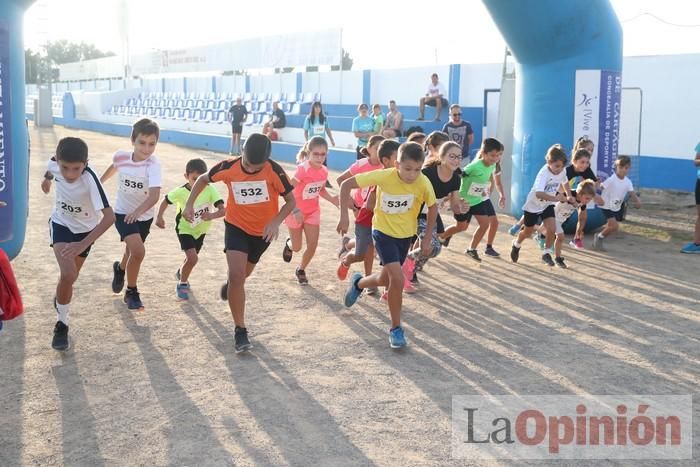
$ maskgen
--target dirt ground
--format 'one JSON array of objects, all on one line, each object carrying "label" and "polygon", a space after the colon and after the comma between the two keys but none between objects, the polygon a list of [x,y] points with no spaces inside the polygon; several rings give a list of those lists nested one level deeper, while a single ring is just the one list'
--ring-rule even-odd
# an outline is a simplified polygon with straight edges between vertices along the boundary
[{"label": "dirt ground", "polygon": [[[405,298],[404,323],[410,347],[399,352],[388,349],[388,308],[376,298],[364,297],[349,311],[341,305],[345,285],[335,278],[336,209],[324,201],[321,246],[307,272],[311,284],[303,289],[294,281],[294,266],[281,261],[282,239],[273,244],[248,282],[247,321],[255,349],[245,355],[234,355],[232,318],[217,293],[226,273],[221,223],[213,227],[191,280],[194,296],[188,303],[176,301],[174,274],[182,259],[173,227],[174,209],[167,211],[167,230],[153,228],[139,285],[146,311],[131,313],[110,287],[112,262],[122,256],[117,232],[112,228],[95,244],[76,286],[70,317],[71,350],[62,355],[49,347],[56,316],[51,304],[58,270],[48,243],[46,223],[54,197],[42,194],[39,184],[47,161],[60,137],[73,134],[87,140],[91,165],[101,174],[115,149],[130,147],[127,139],[59,127],[38,131],[31,126],[30,210],[25,249],[13,263],[27,308],[23,318],[7,323],[0,336],[0,465],[294,465],[303,466],[358,465],[397,466],[422,465],[522,465],[523,461],[468,462],[451,458],[451,407],[453,395],[656,394],[691,394],[695,397],[694,462],[700,455],[699,393],[700,377],[700,256],[678,254],[680,246],[690,239],[694,209],[691,199],[650,192],[645,209],[631,212],[620,236],[607,241],[608,253],[565,250],[570,269],[563,271],[542,265],[534,242],[527,242],[517,266],[506,259],[511,239],[505,231],[511,220],[504,215],[495,246],[505,257],[476,263],[462,254],[472,230],[459,236],[421,275],[420,293]],[[163,144],[158,146],[166,190],[182,183],[185,161],[199,155],[212,166],[222,155]],[[674,462],[599,462],[608,465],[682,465]],[[106,186],[112,200],[116,189],[112,179]],[[565,465],[593,465],[588,460]]]}]

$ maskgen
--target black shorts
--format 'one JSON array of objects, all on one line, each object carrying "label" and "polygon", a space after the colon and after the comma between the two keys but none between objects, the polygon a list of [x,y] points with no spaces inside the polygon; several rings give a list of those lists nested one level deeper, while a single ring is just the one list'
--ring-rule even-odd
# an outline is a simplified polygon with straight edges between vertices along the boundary
[{"label": "black shorts", "polygon": [[539,222],[549,218],[555,218],[554,205],[549,205],[545,210],[539,213],[533,213],[526,211],[523,212],[524,219],[524,223],[525,227],[532,227],[539,223]]},{"label": "black shorts", "polygon": [[461,215],[456,215],[455,218],[458,216],[464,219],[467,223],[471,221],[472,216],[495,216],[496,214],[494,207],[490,199],[488,199],[476,205],[471,207],[469,211],[465,214]]},{"label": "black shorts", "polygon": [[358,146],[360,145],[356,146],[356,159],[358,160],[366,158],[366,157],[361,151],[364,146]]},{"label": "black shorts", "polygon": [[248,254],[248,262],[255,264],[259,262],[260,258],[269,246],[271,244],[267,242],[260,236],[254,236],[247,233],[241,229],[225,221],[225,251],[239,251]]},{"label": "black shorts", "polygon": [[698,178],[696,182],[695,193],[695,199],[696,205],[700,205],[700,178]]},{"label": "black shorts", "polygon": [[235,134],[241,134],[242,132],[242,124],[236,124],[232,123],[232,133]]},{"label": "black shorts", "polygon": [[613,218],[619,222],[623,222],[623,210],[621,209],[617,211],[613,211],[606,209],[601,209],[601,210],[607,220],[608,219]]},{"label": "black shorts", "polygon": [[[74,233],[69,229],[62,225],[49,220],[50,245],[52,248],[54,244],[61,243],[72,243],[81,241],[92,232],[78,233]],[[87,258],[91,249],[92,244],[77,256]]]},{"label": "black shorts", "polygon": [[134,234],[139,234],[144,243],[150,232],[150,228],[153,221],[153,218],[143,221],[139,221],[129,224],[124,223],[126,215],[122,214],[115,214],[116,219],[115,226],[120,235],[121,242],[128,236]]},{"label": "black shorts", "polygon": [[177,234],[180,245],[183,252],[190,249],[195,249],[198,254],[203,246],[203,242],[206,235],[204,234],[197,238],[195,238],[191,235],[187,234]]},{"label": "black shorts", "polygon": [[273,122],[272,125],[273,128],[276,129],[284,128],[285,126],[285,125],[278,121],[279,122]]}]

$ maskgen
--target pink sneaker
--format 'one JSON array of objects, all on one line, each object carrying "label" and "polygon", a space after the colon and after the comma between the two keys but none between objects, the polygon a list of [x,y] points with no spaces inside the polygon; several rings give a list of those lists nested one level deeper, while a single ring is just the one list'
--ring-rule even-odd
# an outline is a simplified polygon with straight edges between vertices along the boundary
[{"label": "pink sneaker", "polygon": [[576,238],[569,242],[569,245],[576,249],[584,249],[584,244],[581,238]]},{"label": "pink sneaker", "polygon": [[417,288],[413,286],[410,282],[411,281],[407,281],[404,283],[404,287],[403,292],[409,294],[413,294],[417,292]]},{"label": "pink sneaker", "polygon": [[349,266],[348,266],[341,260],[337,269],[337,276],[339,280],[344,281],[346,278],[348,274],[349,270]]},{"label": "pink sneaker", "polygon": [[383,302],[388,302],[388,290],[385,289],[380,298]]}]

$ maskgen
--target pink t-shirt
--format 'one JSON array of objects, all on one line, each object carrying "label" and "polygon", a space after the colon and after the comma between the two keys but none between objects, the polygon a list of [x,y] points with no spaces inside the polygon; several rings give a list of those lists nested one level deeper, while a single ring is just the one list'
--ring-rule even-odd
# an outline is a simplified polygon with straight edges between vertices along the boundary
[{"label": "pink t-shirt", "polygon": [[312,167],[308,161],[305,161],[297,166],[296,170],[293,176],[299,182],[294,189],[294,195],[297,206],[303,214],[310,214],[319,209],[319,197],[320,193],[325,187],[328,176],[328,169],[324,166],[317,168]]},{"label": "pink t-shirt", "polygon": [[[384,168],[382,164],[372,165],[368,157],[358,160],[351,165],[348,170],[354,176],[363,173],[381,169]],[[364,188],[354,190],[352,195],[356,206],[358,207],[362,207],[366,198],[369,188],[368,186]]]}]

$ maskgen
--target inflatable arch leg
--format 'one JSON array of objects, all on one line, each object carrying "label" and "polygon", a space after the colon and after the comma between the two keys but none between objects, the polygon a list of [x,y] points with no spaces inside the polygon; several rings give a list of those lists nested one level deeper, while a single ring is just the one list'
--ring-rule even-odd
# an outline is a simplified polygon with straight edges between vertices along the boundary
[{"label": "inflatable arch leg", "polygon": [[11,259],[17,256],[21,250],[24,241],[28,207],[28,139],[25,118],[25,93],[24,52],[22,40],[23,34],[22,28],[24,11],[33,2],[24,0],[5,0],[0,3],[0,200],[7,205],[0,208],[0,246]]}]

